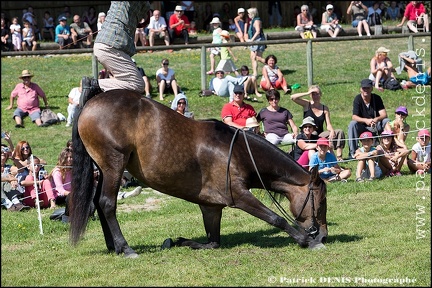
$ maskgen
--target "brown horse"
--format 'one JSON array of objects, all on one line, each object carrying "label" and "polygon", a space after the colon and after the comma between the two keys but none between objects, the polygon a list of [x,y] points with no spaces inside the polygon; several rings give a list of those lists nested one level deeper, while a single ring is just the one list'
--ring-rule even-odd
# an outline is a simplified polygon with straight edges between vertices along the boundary
[{"label": "brown horse", "polygon": [[[227,206],[240,209],[288,233],[301,247],[322,248],[327,236],[326,211],[326,185],[320,178],[316,169],[311,173],[305,170],[284,152],[260,136],[232,128],[220,121],[214,120],[194,121],[153,100],[142,98],[140,94],[125,90],[113,90],[98,95],[88,101],[76,116],[73,131],[73,176],[70,209],[70,234],[72,244],[76,245],[84,234],[93,201],[98,213],[108,250],[130,257],[138,256],[125,240],[116,217],[117,197],[123,173],[125,169],[141,182],[161,192],[198,204],[202,212],[208,243],[203,244],[182,238],[174,244],[196,248],[216,248],[220,246],[220,227],[223,208]],[[289,199],[293,226],[263,204],[250,192],[249,188],[262,188]],[[99,168],[100,176],[96,193],[93,188],[93,163]]]}]

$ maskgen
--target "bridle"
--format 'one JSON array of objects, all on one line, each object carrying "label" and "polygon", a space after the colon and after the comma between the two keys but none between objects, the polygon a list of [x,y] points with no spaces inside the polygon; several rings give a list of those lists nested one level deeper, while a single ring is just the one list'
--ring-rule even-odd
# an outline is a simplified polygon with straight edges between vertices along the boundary
[{"label": "bridle", "polygon": [[[233,146],[234,142],[239,131],[243,131],[246,145],[250,157],[256,171],[259,179],[264,189],[268,194],[272,200],[272,201],[284,217],[296,227],[304,230],[308,235],[314,239],[319,233],[318,224],[316,220],[314,200],[314,190],[312,183],[309,183],[309,188],[308,193],[305,199],[301,210],[296,218],[294,218],[286,212],[286,211],[265,186],[262,179],[255,162],[247,139],[247,134],[245,130],[240,129],[236,129],[231,141],[230,146],[228,158],[226,178],[226,192],[229,188],[229,169]],[[298,220],[308,202],[311,198],[312,225],[308,228],[304,228],[299,225]],[[232,195],[232,191],[230,189],[231,193],[232,202],[235,203],[234,199]]]}]

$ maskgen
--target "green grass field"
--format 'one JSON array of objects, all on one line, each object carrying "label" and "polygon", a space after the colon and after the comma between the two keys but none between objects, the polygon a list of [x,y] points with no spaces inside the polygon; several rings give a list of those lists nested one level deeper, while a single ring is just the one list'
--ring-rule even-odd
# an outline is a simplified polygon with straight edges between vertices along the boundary
[{"label": "green grass field", "polygon": [[[262,221],[236,209],[225,209],[222,221],[222,248],[214,250],[202,251],[179,248],[161,251],[160,246],[165,238],[187,237],[204,242],[205,235],[201,214],[197,205],[147,189],[139,196],[119,201],[117,214],[122,231],[129,244],[141,256],[136,259],[125,259],[114,254],[108,254],[99,222],[90,220],[84,240],[76,247],[69,246],[67,225],[49,220],[50,210],[42,210],[43,235],[41,235],[36,208],[26,212],[12,213],[2,210],[1,216],[2,236],[2,286],[283,286],[430,286],[430,174],[424,178],[409,174],[405,165],[401,177],[385,178],[369,183],[356,183],[354,175],[345,183],[332,183],[327,186],[329,236],[326,250],[313,251],[302,249],[284,233]],[[71,88],[77,86],[81,77],[92,74],[90,54],[77,55],[51,55],[43,57],[20,57],[2,58],[1,130],[11,132],[14,144],[23,139],[29,141],[35,155],[48,161],[47,170],[54,168],[59,153],[71,136],[71,128],[66,128],[64,123],[44,128],[34,126],[27,117],[24,121],[25,129],[17,129],[12,118],[13,110],[5,110],[9,103],[10,93],[18,82],[22,70],[28,69],[36,75],[32,80],[41,86],[47,94],[50,108],[67,116],[67,96]],[[384,46],[390,49],[389,57],[397,64],[397,53],[408,50],[408,38],[392,39],[364,39],[313,43],[314,83],[320,85],[323,92],[322,102],[330,108],[333,127],[346,130],[351,117],[352,100],[359,91],[360,80],[369,76],[369,61],[378,47]],[[188,98],[196,119],[220,118],[220,109],[229,99],[213,96],[200,98],[200,50],[192,51],[141,53],[134,56],[137,63],[144,68],[153,85],[152,96],[158,101],[154,72],[159,68],[162,58],[168,58],[182,88]],[[408,120],[413,130],[424,121],[430,126],[431,90],[428,86],[425,90],[387,91],[378,94],[382,96],[389,116],[393,117],[395,108],[401,105],[407,106],[410,114]],[[294,91],[307,91],[306,43],[291,43],[282,45],[270,45],[263,55],[275,54],[288,82],[301,84],[301,88]],[[430,37],[415,37],[415,48],[425,50],[423,58],[429,67],[431,55]],[[280,105],[291,110],[297,125],[301,124],[302,108],[283,95]],[[239,59],[236,66],[247,64],[250,69],[249,51],[236,46],[233,51]],[[271,208],[277,211],[263,190],[253,190],[254,194]],[[409,148],[415,143],[415,132],[406,139]],[[268,104],[251,102],[257,111]],[[346,162],[341,165],[354,170],[355,162]],[[166,95],[166,106],[174,95]],[[402,74],[397,77],[402,80],[407,74]],[[346,145],[343,156],[349,153]]]}]

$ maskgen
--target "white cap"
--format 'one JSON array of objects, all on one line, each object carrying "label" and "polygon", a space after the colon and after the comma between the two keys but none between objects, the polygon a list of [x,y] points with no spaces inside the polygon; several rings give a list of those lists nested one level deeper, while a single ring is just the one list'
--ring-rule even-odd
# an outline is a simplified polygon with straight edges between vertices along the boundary
[{"label": "white cap", "polygon": [[177,5],[174,10],[177,11],[184,11],[184,10],[183,6],[179,5]]},{"label": "white cap", "polygon": [[333,9],[334,8],[332,4],[328,4],[326,7],[326,10]]},{"label": "white cap", "polygon": [[239,13],[243,12],[244,14],[245,10],[244,8],[238,8],[237,14],[238,13]]}]

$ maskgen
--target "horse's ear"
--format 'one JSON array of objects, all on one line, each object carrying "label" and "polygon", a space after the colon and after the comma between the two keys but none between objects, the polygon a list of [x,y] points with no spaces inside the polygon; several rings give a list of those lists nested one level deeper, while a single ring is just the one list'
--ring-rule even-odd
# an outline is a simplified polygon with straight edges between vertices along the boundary
[{"label": "horse's ear", "polygon": [[317,185],[319,184],[321,179],[320,178],[319,173],[319,169],[318,165],[317,165],[313,167],[311,171],[311,182],[316,184]]}]

